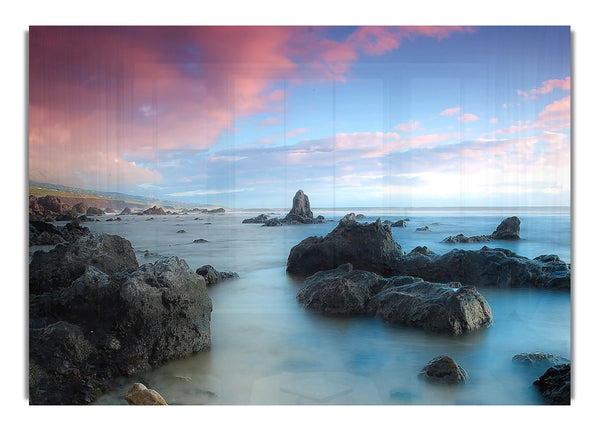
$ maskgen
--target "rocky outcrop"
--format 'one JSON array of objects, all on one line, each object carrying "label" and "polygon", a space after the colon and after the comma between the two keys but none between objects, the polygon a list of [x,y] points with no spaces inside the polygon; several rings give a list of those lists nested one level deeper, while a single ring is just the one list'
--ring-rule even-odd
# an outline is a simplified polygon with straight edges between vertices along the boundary
[{"label": "rocky outcrop", "polygon": [[50,218],[54,218],[61,214],[70,210],[69,206],[61,202],[59,197],[51,195],[47,195],[43,197],[37,197],[33,195],[29,195],[29,216],[30,220],[38,221]]},{"label": "rocky outcrop", "polygon": [[540,392],[544,400],[550,404],[559,405],[570,405],[570,399],[571,395],[570,391],[571,373],[571,364],[566,364],[556,365],[547,369],[545,373],[532,383]]},{"label": "rocky outcrop", "polygon": [[454,281],[481,286],[492,286],[504,288],[526,286],[568,290],[570,286],[571,271],[569,265],[552,255],[544,255],[531,259],[520,256],[510,250],[498,248],[489,248],[485,246],[478,250],[463,250],[455,249],[443,255],[415,253],[411,252],[395,262],[394,273],[419,277],[429,281],[442,283]]},{"label": "rocky outcrop", "polygon": [[266,220],[263,226],[272,227],[282,226],[283,224],[281,220],[281,219],[276,218],[272,218],[267,220]]},{"label": "rocky outcrop", "polygon": [[400,227],[405,228],[407,225],[405,220],[400,220],[391,224],[391,227]]},{"label": "rocky outcrop", "polygon": [[[53,266],[61,267],[67,276],[50,278],[51,288],[40,282],[32,283],[46,288],[32,289],[29,298],[29,358],[30,404],[77,404],[90,402],[117,377],[134,375],[170,360],[187,356],[210,347],[210,318],[212,303],[207,294],[204,280],[192,272],[184,261],[176,257],[162,258],[153,263],[118,271],[106,264],[105,271],[96,266],[108,258],[114,261],[126,251],[110,246],[105,242],[122,242],[105,235],[90,235],[90,241],[79,240],[74,243],[82,255],[86,256],[83,272],[78,276],[82,262],[73,258],[74,249],[61,253],[47,253],[44,259],[34,256],[29,273],[40,279],[40,272],[50,273]],[[100,257],[97,250],[106,247],[104,256]],[[45,268],[39,269],[40,260],[44,262]]]},{"label": "rocky outcrop", "polygon": [[457,364],[455,360],[448,356],[439,356],[429,361],[419,374],[419,377],[424,379],[429,382],[444,384],[453,384],[466,383],[468,379],[468,373],[461,366]]},{"label": "rocky outcrop", "polygon": [[357,269],[374,272],[383,276],[404,275],[422,278],[427,281],[440,283],[457,282],[469,285],[504,287],[518,287],[522,286],[541,287],[551,289],[570,289],[571,267],[555,255],[544,255],[531,259],[519,255],[507,249],[483,247],[479,250],[463,250],[455,249],[443,255],[435,254],[425,247],[417,247],[407,254],[402,251],[401,246],[394,241],[390,227],[382,225],[380,220],[370,224],[357,222],[353,214],[348,214],[339,223],[337,227],[324,237],[308,237],[291,249],[287,261],[287,271],[292,275],[309,276],[318,271],[334,269],[345,263],[350,263]]},{"label": "rocky outcrop", "polygon": [[163,397],[157,392],[155,390],[146,388],[146,386],[140,383],[134,383],[129,389],[125,397],[126,401],[131,405],[167,405],[167,404]]},{"label": "rocky outcrop", "polygon": [[489,326],[493,321],[492,311],[484,297],[473,287],[462,287],[460,283],[444,284],[426,282],[419,278],[404,276],[385,278],[367,271],[353,270],[352,265],[346,263],[334,270],[318,272],[307,279],[297,295],[297,299],[307,307],[331,315],[347,315],[362,314],[375,315],[390,323],[399,324],[421,328],[433,332],[439,332],[457,335]]},{"label": "rocky outcrop", "polygon": [[541,352],[535,352],[533,353],[521,353],[513,356],[512,360],[514,363],[540,369],[546,369],[555,365],[565,364],[570,362],[569,359],[563,357],[558,355],[545,353]]},{"label": "rocky outcrop", "polygon": [[265,214],[260,214],[259,216],[251,218],[245,219],[241,223],[248,224],[262,224],[266,222],[269,218],[269,216]]},{"label": "rocky outcrop", "polygon": [[210,265],[205,265],[195,270],[197,274],[203,277],[207,285],[211,285],[219,283],[221,281],[232,278],[239,278],[239,275],[237,273],[229,271],[218,271]]},{"label": "rocky outcrop", "polygon": [[162,207],[153,206],[153,207],[147,209],[141,212],[142,215],[167,215]]},{"label": "rocky outcrop", "polygon": [[515,216],[504,219],[496,229],[491,235],[492,239],[507,240],[515,240],[520,239],[520,219]]},{"label": "rocky outcrop", "polygon": [[101,233],[88,235],[68,244],[59,244],[52,250],[47,252],[37,251],[33,254],[29,267],[29,288],[31,294],[40,294],[59,290],[70,285],[74,280],[83,275],[87,267],[92,266],[107,274],[111,275],[132,268],[137,268],[138,264],[136,257],[130,242],[119,236]]},{"label": "rocky outcrop", "polygon": [[133,212],[130,207],[125,207],[121,212],[119,215],[131,215]]},{"label": "rocky outcrop", "polygon": [[487,242],[493,240],[515,240],[520,239],[520,219],[515,216],[504,219],[498,226],[495,231],[490,235],[480,235],[467,237],[462,233],[455,236],[450,236],[444,239],[442,242],[451,243],[470,243]]},{"label": "rocky outcrop", "polygon": [[215,209],[210,209],[205,212],[210,213],[214,213],[218,214],[220,213],[224,213],[227,211],[223,208],[213,208]]},{"label": "rocky outcrop", "polygon": [[77,215],[86,214],[88,208],[84,203],[80,202],[76,204],[71,208],[71,212],[73,215]]},{"label": "rocky outcrop", "polygon": [[89,216],[97,216],[104,215],[105,213],[102,209],[94,207],[88,207],[86,211],[86,215]]},{"label": "rocky outcrop", "polygon": [[486,242],[491,241],[491,236],[487,235],[483,235],[475,236],[468,237],[461,233],[460,235],[446,237],[442,242],[449,243],[473,243]]},{"label": "rocky outcrop", "polygon": [[89,234],[90,230],[86,227],[82,227],[77,223],[71,222],[62,227],[58,227],[52,224],[41,221],[29,221],[29,245],[55,245],[60,243],[73,241]]},{"label": "rocky outcrop", "polygon": [[305,239],[291,249],[287,261],[287,271],[291,274],[306,276],[311,275],[318,271],[334,269],[345,263],[351,263],[354,268],[370,271],[384,276],[393,275],[395,262],[404,255],[401,246],[394,241],[390,227],[382,225],[380,219],[370,224],[357,222],[355,217],[352,213],[345,216],[331,232],[324,237],[311,236]]},{"label": "rocky outcrop", "polygon": [[430,232],[430,228],[427,226],[423,226],[425,227],[416,228],[416,231],[419,232]]}]

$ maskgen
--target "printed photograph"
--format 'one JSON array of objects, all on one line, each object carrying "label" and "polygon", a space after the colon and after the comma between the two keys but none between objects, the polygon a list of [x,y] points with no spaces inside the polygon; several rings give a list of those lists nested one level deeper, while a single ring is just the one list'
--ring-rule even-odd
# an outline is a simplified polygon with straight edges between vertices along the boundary
[{"label": "printed photograph", "polygon": [[571,183],[571,27],[562,26],[30,26],[28,31],[27,160],[28,193],[27,380],[29,405],[420,405],[571,405],[572,298],[571,293],[572,196]]}]

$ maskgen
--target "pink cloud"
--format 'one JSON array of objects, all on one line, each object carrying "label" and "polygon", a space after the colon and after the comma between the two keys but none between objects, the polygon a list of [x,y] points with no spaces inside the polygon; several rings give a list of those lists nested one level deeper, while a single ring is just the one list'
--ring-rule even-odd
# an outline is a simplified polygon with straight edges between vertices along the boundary
[{"label": "pink cloud", "polygon": [[258,123],[259,126],[267,126],[279,124],[282,121],[278,118],[274,117],[268,117]]},{"label": "pink cloud", "polygon": [[571,87],[570,76],[565,77],[567,78],[561,79],[553,79],[547,80],[543,82],[541,87],[535,88],[528,91],[516,90],[518,95],[522,97],[524,101],[530,98],[536,99],[539,94],[547,94],[551,92],[556,89],[559,89],[569,91]]},{"label": "pink cloud", "polygon": [[464,122],[470,122],[475,121],[479,119],[476,115],[468,113],[463,113],[458,119],[459,121]]},{"label": "pink cloud", "polygon": [[412,132],[420,128],[421,126],[420,122],[418,121],[409,120],[407,123],[399,124],[393,127],[394,130],[396,130],[404,132]]},{"label": "pink cloud", "polygon": [[463,109],[460,107],[452,107],[454,108],[449,108],[441,112],[439,115],[444,116],[453,116],[458,114]]},{"label": "pink cloud", "polygon": [[571,100],[570,95],[558,100],[547,106],[545,108],[542,112],[538,114],[538,119],[533,127],[544,128],[552,131],[564,129],[570,127],[570,118]]},{"label": "pink cloud", "polygon": [[498,122],[498,118],[492,118],[488,121],[492,124],[497,124]]}]

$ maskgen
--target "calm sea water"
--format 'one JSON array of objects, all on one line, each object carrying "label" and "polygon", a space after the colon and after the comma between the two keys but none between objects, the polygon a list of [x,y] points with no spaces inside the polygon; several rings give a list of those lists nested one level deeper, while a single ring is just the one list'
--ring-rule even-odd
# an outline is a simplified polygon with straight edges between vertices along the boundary
[{"label": "calm sea water", "polygon": [[[417,329],[390,325],[375,318],[363,316],[349,318],[327,317],[303,308],[294,298],[302,282],[286,275],[285,268],[290,248],[310,235],[326,235],[349,210],[312,210],[330,220],[327,224],[272,227],[241,223],[243,219],[266,211],[281,216],[285,211],[263,210],[210,215],[153,216],[121,216],[122,222],[105,222],[110,216],[97,217],[103,221],[85,224],[92,230],[121,235],[131,241],[141,265],[157,258],[144,256],[146,250],[162,256],[176,255],[186,260],[192,270],[209,263],[218,270],[235,270],[241,277],[208,288],[213,301],[211,350],[167,364],[143,375],[121,380],[115,390],[100,397],[97,404],[123,404],[125,391],[132,382],[141,381],[160,392],[170,404],[455,404],[540,404],[541,400],[531,384],[542,372],[513,364],[511,359],[516,353],[540,351],[570,357],[571,302],[569,293],[526,289],[479,289],[491,305],[494,316],[494,326],[477,332],[457,337],[429,334]],[[483,244],[443,244],[442,238],[461,233],[468,235],[490,234],[505,216],[517,215],[521,220],[521,242],[497,241],[484,244],[489,247],[504,247],[530,258],[543,254],[555,254],[570,263],[571,224],[569,211],[537,209],[511,210],[354,209],[369,221],[408,218],[407,228],[391,228],[395,239],[407,252],[422,244],[439,254],[455,248],[480,249]],[[416,376],[429,359],[440,355],[451,355],[470,375],[469,383],[458,388],[426,384]],[[430,232],[416,232],[416,227],[429,226]],[[193,244],[200,237],[209,242]]]}]

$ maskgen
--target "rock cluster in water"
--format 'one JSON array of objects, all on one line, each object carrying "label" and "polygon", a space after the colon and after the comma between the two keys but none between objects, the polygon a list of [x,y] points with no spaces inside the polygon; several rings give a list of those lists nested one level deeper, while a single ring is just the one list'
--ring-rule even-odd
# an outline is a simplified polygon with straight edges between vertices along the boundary
[{"label": "rock cluster in water", "polygon": [[130,376],[172,359],[180,358],[210,347],[210,319],[212,304],[207,294],[205,281],[190,270],[186,262],[175,257],[163,258],[139,267],[129,240],[114,235],[90,234],[65,245],[61,244],[49,252],[36,251],[30,263],[29,326],[29,395],[31,404],[78,404],[90,402],[118,376]]},{"label": "rock cluster in water", "polygon": [[520,219],[515,216],[504,219],[491,235],[480,235],[468,237],[461,233],[455,236],[450,236],[444,239],[442,242],[451,243],[470,243],[487,242],[493,240],[516,240],[520,239]]},{"label": "rock cluster in water", "polygon": [[357,222],[354,213],[345,216],[331,232],[324,237],[311,236],[305,239],[291,249],[287,261],[287,271],[292,274],[304,276],[311,275],[318,271],[334,269],[343,264],[348,263],[352,264],[354,268],[373,272],[385,276],[394,275],[394,268],[395,262],[403,256],[404,252],[399,244],[393,239],[391,228],[382,224],[380,219],[371,224]]},{"label": "rock cluster in water", "polygon": [[481,286],[513,287],[530,286],[557,289],[570,289],[571,267],[554,255],[542,255],[530,260],[506,249],[483,247],[479,250],[463,250],[455,249],[443,255],[435,254],[425,247],[417,247],[406,255],[402,249],[393,239],[390,227],[381,224],[380,220],[370,224],[357,222],[353,214],[348,214],[339,223],[337,227],[324,237],[308,237],[291,249],[287,261],[287,271],[291,274],[306,276],[311,275],[318,271],[334,269],[345,263],[351,263],[354,268],[374,272],[383,276],[402,275],[418,277],[431,282],[445,283],[452,282]]},{"label": "rock cluster in water", "polygon": [[221,281],[231,278],[239,278],[239,275],[237,273],[229,271],[218,271],[210,265],[205,265],[196,269],[196,274],[202,276],[205,281],[207,285],[211,285],[216,284]]},{"label": "rock cluster in water", "polygon": [[388,322],[422,328],[428,331],[446,333],[457,335],[491,325],[493,321],[491,307],[475,287],[462,286],[458,283],[444,284],[427,282],[419,278],[404,276],[385,278],[367,271],[353,270],[352,265],[346,263],[334,270],[318,272],[307,279],[297,295],[297,299],[307,307],[332,315],[368,314],[378,316]]},{"label": "rock cluster in water", "polygon": [[80,226],[79,223],[73,222],[68,222],[65,226],[59,227],[52,224],[41,221],[29,221],[29,245],[55,245],[60,243],[73,241],[90,233],[89,228]]},{"label": "rock cluster in water", "polygon": [[271,218],[265,214],[260,214],[259,216],[252,218],[244,219],[241,223],[254,223],[261,224],[264,226],[281,226],[285,224],[304,224],[325,223],[326,221],[324,217],[320,215],[314,218],[310,205],[309,198],[302,190],[298,190],[294,196],[292,208],[286,216],[280,219],[275,217]]}]

